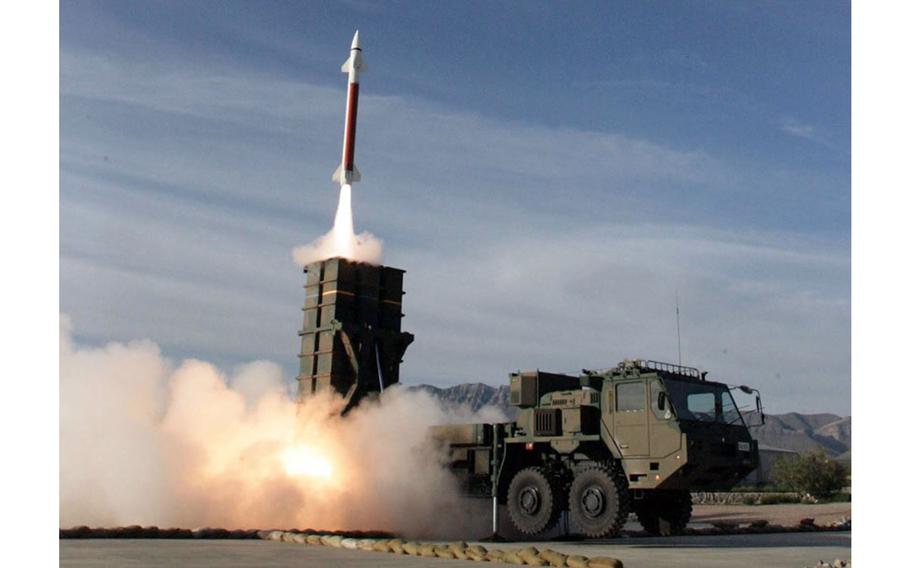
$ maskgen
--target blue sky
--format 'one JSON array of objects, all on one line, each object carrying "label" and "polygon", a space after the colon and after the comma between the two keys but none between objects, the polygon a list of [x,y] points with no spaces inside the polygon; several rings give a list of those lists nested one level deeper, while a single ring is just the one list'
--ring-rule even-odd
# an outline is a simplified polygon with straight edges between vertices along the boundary
[{"label": "blue sky", "polygon": [[467,381],[501,382],[516,367],[567,371],[611,365],[626,356],[676,360],[674,293],[680,292],[684,361],[711,370],[713,377],[761,387],[770,411],[850,411],[850,8],[847,2],[739,2],[409,3],[354,1],[342,2],[61,2],[61,310],[72,317],[77,340],[92,344],[149,337],[173,358],[200,357],[228,368],[257,358],[277,361],[294,377],[303,279],[289,257],[291,249],[324,233],[331,223],[338,190],[329,179],[339,161],[344,79],[339,70],[355,27],[360,29],[369,72],[363,77],[357,158],[364,179],[354,190],[355,225],[384,239],[387,264],[407,269],[406,327],[417,336],[402,366],[403,380],[444,385]]}]

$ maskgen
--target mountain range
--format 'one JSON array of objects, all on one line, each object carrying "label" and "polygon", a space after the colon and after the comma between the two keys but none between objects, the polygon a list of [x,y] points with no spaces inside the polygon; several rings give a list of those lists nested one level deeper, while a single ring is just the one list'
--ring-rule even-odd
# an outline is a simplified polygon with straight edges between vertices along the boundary
[{"label": "mountain range", "polygon": [[[832,457],[849,460],[851,445],[851,416],[843,417],[830,413],[804,414],[795,412],[777,415],[768,414],[764,425],[750,429],[753,436],[761,446],[795,451],[802,454],[818,450],[822,450]],[[486,406],[493,406],[501,410],[505,416],[511,419],[515,416],[517,409],[509,404],[509,386],[494,387],[481,383],[466,383],[446,388],[441,388],[429,385],[420,385],[409,388],[428,393],[441,401],[444,406],[466,406],[475,411]]]}]

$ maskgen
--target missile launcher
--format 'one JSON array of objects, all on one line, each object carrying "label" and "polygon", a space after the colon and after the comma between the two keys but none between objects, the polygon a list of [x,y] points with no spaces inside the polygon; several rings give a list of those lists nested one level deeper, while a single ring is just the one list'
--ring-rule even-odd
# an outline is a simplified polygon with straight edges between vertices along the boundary
[{"label": "missile launcher", "polygon": [[348,260],[338,257],[309,264],[305,270],[306,276],[303,327],[299,332],[301,338],[300,371],[298,378],[298,395],[301,399],[329,389],[344,398],[343,414],[347,412],[363,399],[380,393],[386,388],[399,382],[399,366],[406,350],[415,337],[401,330],[404,270]]}]

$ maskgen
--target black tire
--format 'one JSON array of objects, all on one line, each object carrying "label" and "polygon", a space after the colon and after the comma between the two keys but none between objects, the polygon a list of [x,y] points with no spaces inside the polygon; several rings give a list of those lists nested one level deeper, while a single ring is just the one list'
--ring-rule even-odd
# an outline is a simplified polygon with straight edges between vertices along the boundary
[{"label": "black tire", "polygon": [[691,494],[687,491],[661,491],[647,497],[636,506],[636,514],[640,523],[646,532],[653,535],[670,536],[682,534],[691,518],[692,508]]},{"label": "black tire", "polygon": [[538,535],[553,527],[559,516],[556,491],[552,483],[540,467],[528,467],[519,471],[513,478],[509,486],[507,498],[508,512],[514,526],[522,533],[529,536]]},{"label": "black tire", "polygon": [[584,535],[594,538],[611,537],[616,535],[623,527],[628,517],[630,502],[627,479],[621,470],[611,463],[598,463],[586,467],[576,474],[569,491],[569,510],[571,519]]}]

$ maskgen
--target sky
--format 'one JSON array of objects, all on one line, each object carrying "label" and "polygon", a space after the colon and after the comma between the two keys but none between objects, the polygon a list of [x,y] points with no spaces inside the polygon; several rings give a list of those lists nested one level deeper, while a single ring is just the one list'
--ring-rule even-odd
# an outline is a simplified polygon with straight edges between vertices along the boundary
[{"label": "sky", "polygon": [[277,362],[291,383],[296,372],[304,277],[291,258],[292,247],[310,242],[330,229],[339,190],[330,178],[340,160],[345,80],[340,70],[357,27],[369,69],[362,77],[356,160],[364,180],[353,188],[355,227],[384,239],[386,264],[407,270],[404,327],[416,335],[401,370],[405,384],[505,383],[509,371],[537,368],[563,372],[609,367],[626,357],[677,361],[676,301],[679,297],[682,362],[710,371],[709,378],[760,388],[767,412],[850,412],[850,118],[850,7],[848,2],[452,2],[105,2],[64,0],[60,11],[60,302],[82,344],[151,339],[172,359],[201,358],[229,369],[257,359]]}]

